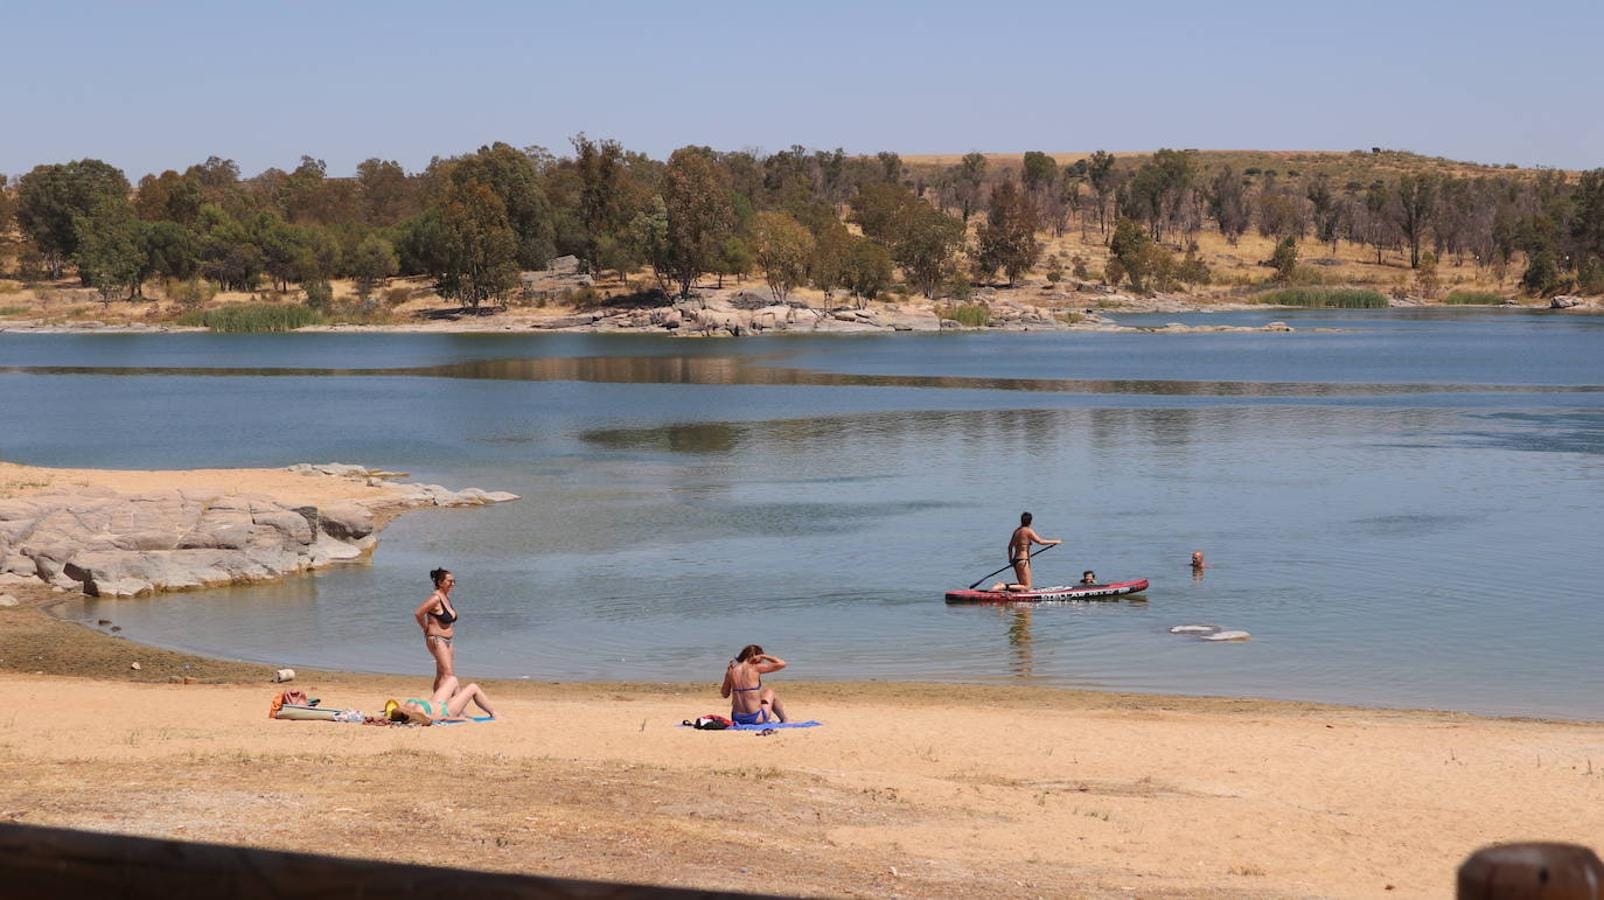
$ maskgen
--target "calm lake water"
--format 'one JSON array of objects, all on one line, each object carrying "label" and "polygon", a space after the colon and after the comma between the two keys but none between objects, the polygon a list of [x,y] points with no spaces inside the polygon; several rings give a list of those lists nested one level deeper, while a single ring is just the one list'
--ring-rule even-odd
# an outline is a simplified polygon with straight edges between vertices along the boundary
[{"label": "calm lake water", "polygon": [[[279,585],[89,604],[70,614],[114,619],[134,639],[260,662],[424,673],[433,671],[412,616],[436,564],[458,573],[459,668],[466,676],[715,682],[732,651],[754,640],[791,661],[794,677],[1014,682],[1604,718],[1604,596],[1604,319],[1498,311],[1123,316],[1125,324],[1291,322],[1297,334],[983,334],[692,341],[633,336],[515,335],[0,335],[0,458],[37,464],[137,468],[363,462],[453,486],[513,490],[525,499],[489,509],[414,512],[389,527],[373,562]],[[1069,582],[1091,567],[1105,580],[1150,577],[1146,600],[1008,608],[946,607],[940,596],[1003,564],[1003,545],[1022,508],[1034,511],[1040,532],[1068,541],[1038,561],[1043,583]],[[1252,642],[1214,645],[1167,633],[1188,622],[1251,630]],[[1200,547],[1216,567],[1194,581],[1185,560]]]}]

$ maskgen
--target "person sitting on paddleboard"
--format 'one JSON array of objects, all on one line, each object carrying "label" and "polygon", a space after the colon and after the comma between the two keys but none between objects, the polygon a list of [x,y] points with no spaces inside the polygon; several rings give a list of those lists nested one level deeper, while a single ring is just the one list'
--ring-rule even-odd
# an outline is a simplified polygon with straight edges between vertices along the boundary
[{"label": "person sitting on paddleboard", "polygon": [[1000,583],[992,589],[1016,592],[1030,591],[1033,585],[1030,559],[1031,555],[1031,548],[1034,544],[1055,545],[1062,543],[1060,539],[1043,539],[1031,526],[1033,518],[1029,511],[1021,513],[1021,524],[1011,535],[1008,545],[1008,557],[1016,576],[1016,583],[1006,584]]},{"label": "person sitting on paddleboard", "polygon": [[782,706],[771,687],[762,686],[762,675],[779,671],[786,666],[785,661],[765,654],[761,646],[754,644],[745,646],[728,665],[721,688],[721,696],[732,700],[731,718],[737,724],[746,725],[788,721]]}]

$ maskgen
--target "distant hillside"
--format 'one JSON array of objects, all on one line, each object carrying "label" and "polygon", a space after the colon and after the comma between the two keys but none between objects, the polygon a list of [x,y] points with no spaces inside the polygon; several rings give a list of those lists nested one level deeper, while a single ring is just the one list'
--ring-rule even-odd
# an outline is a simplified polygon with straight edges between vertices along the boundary
[{"label": "distant hillside", "polygon": [[103,307],[160,296],[174,311],[196,315],[221,294],[303,303],[315,313],[374,319],[417,298],[387,283],[396,276],[427,280],[438,298],[472,308],[547,301],[522,276],[560,262],[592,279],[574,305],[606,301],[614,289],[630,303],[661,303],[706,285],[759,274],[775,299],[812,291],[822,305],[914,296],[958,307],[979,290],[1013,289],[1057,304],[1090,302],[1114,290],[1234,302],[1298,289],[1308,303],[1357,302],[1346,289],[1363,288],[1365,302],[1503,303],[1515,296],[1604,295],[1604,168],[1583,172],[1475,164],[1380,148],[1347,152],[1159,149],[1142,153],[861,154],[796,146],[770,153],[686,146],[662,160],[579,135],[569,156],[497,142],[461,156],[437,157],[420,173],[376,157],[362,162],[353,177],[332,176],[317,158],[247,176],[230,160],[215,158],[130,182],[122,171],[96,158],[41,165],[0,186],[0,293],[19,316],[77,283],[94,290]]},{"label": "distant hillside", "polygon": [[[1333,151],[1289,150],[1190,150],[1203,169],[1210,170],[1228,165],[1239,171],[1255,169],[1285,177],[1324,175],[1336,181],[1390,179],[1403,174],[1429,174],[1460,177],[1525,175],[1531,176],[1545,168],[1522,168],[1513,164],[1495,165],[1430,157],[1406,151],[1377,148],[1373,150]],[[959,164],[964,154],[915,154],[902,157],[904,164],[916,172],[932,171]],[[989,164],[1016,168],[1022,165],[1024,153],[992,153],[981,151]],[[1153,158],[1153,151],[1112,151],[1120,164],[1134,167]],[[1052,152],[1047,153],[1062,167],[1090,158],[1091,152]]]}]

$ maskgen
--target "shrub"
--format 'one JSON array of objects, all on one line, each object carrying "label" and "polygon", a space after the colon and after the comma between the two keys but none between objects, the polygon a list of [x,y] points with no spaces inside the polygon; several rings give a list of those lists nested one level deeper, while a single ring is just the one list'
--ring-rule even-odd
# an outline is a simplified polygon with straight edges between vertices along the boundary
[{"label": "shrub", "polygon": [[1045,278],[1049,283],[1056,284],[1060,283],[1064,277],[1064,272],[1058,268],[1054,268],[1047,271]]},{"label": "shrub", "polygon": [[1104,271],[1104,282],[1111,286],[1117,286],[1125,275],[1125,269],[1118,259],[1112,258],[1105,264]]},{"label": "shrub", "polygon": [[215,332],[241,333],[285,332],[320,323],[324,320],[317,311],[302,305],[266,303],[229,304],[213,310],[196,310],[183,314],[178,320],[180,324],[191,326],[203,326]]},{"label": "shrub", "polygon": [[1084,321],[1085,317],[1082,313],[1071,311],[1056,313],[1055,318],[1059,321],[1068,325],[1072,325],[1080,323]]},{"label": "shrub", "polygon": [[198,277],[194,277],[187,279],[168,279],[165,285],[166,296],[185,310],[197,309],[215,297],[218,288],[210,282]]},{"label": "shrub", "polygon": [[314,310],[328,310],[333,305],[333,291],[329,281],[319,279],[303,283],[306,306]]},{"label": "shrub", "polygon": [[1578,288],[1582,293],[1593,294],[1604,293],[1604,260],[1589,255],[1578,268]]},{"label": "shrub", "polygon": [[1191,247],[1175,270],[1175,278],[1182,282],[1195,285],[1205,285],[1211,282],[1211,273],[1207,265],[1197,256],[1195,247]]},{"label": "shrub", "polygon": [[1287,280],[1287,284],[1305,286],[1317,286],[1324,285],[1326,281],[1326,275],[1316,267],[1298,264],[1294,266],[1291,276]]},{"label": "shrub", "polygon": [[944,283],[941,290],[942,295],[957,301],[961,304],[965,303],[972,295],[973,287],[968,278],[960,274],[955,275]]},{"label": "shrub", "polygon": [[988,325],[990,320],[989,307],[983,303],[961,303],[938,306],[935,311],[939,319],[954,321],[969,327],[984,327]]},{"label": "shrub", "polygon": [[1430,250],[1421,255],[1415,276],[1417,289],[1422,297],[1433,298],[1440,292],[1440,282],[1438,274],[1437,257]]},{"label": "shrub", "polygon": [[393,286],[386,290],[384,296],[384,301],[387,306],[394,307],[404,304],[411,298],[411,292],[410,288],[403,286]]},{"label": "shrub", "polygon": [[568,305],[577,310],[587,310],[602,305],[605,299],[593,286],[583,285],[576,288],[563,289],[556,297],[559,303]]},{"label": "shrub", "polygon": [[1521,279],[1521,285],[1534,295],[1547,296],[1558,293],[1561,285],[1559,269],[1553,252],[1546,248],[1540,248],[1529,255],[1528,265]]},{"label": "shrub", "polygon": [[0,306],[0,317],[5,317],[22,314],[29,311],[28,307],[24,306]]},{"label": "shrub", "polygon": [[1453,290],[1444,298],[1443,303],[1450,305],[1501,305],[1504,301],[1504,297],[1496,292],[1467,290]]},{"label": "shrub", "polygon": [[1295,238],[1289,236],[1282,239],[1277,245],[1271,257],[1270,264],[1276,271],[1274,280],[1282,282],[1291,282],[1297,267],[1297,247]]},{"label": "shrub", "polygon": [[1086,259],[1078,254],[1071,257],[1071,273],[1073,277],[1079,280],[1088,280],[1090,277]]},{"label": "shrub", "polygon": [[1260,293],[1253,298],[1256,302],[1273,305],[1313,308],[1356,308],[1365,309],[1386,308],[1388,304],[1387,298],[1377,291],[1357,288],[1326,288],[1294,287]]}]

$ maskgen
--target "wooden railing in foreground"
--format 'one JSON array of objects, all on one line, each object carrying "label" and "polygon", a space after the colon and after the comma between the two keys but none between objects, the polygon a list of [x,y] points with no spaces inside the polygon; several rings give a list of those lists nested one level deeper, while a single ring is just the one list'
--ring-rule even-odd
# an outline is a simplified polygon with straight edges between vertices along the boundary
[{"label": "wooden railing in foreground", "polygon": [[755,895],[481,872],[237,847],[0,823],[0,895],[10,900],[51,900],[68,897],[174,900],[181,898],[465,898],[493,900],[545,900],[637,898],[648,900],[700,900],[704,898],[749,898]]}]

